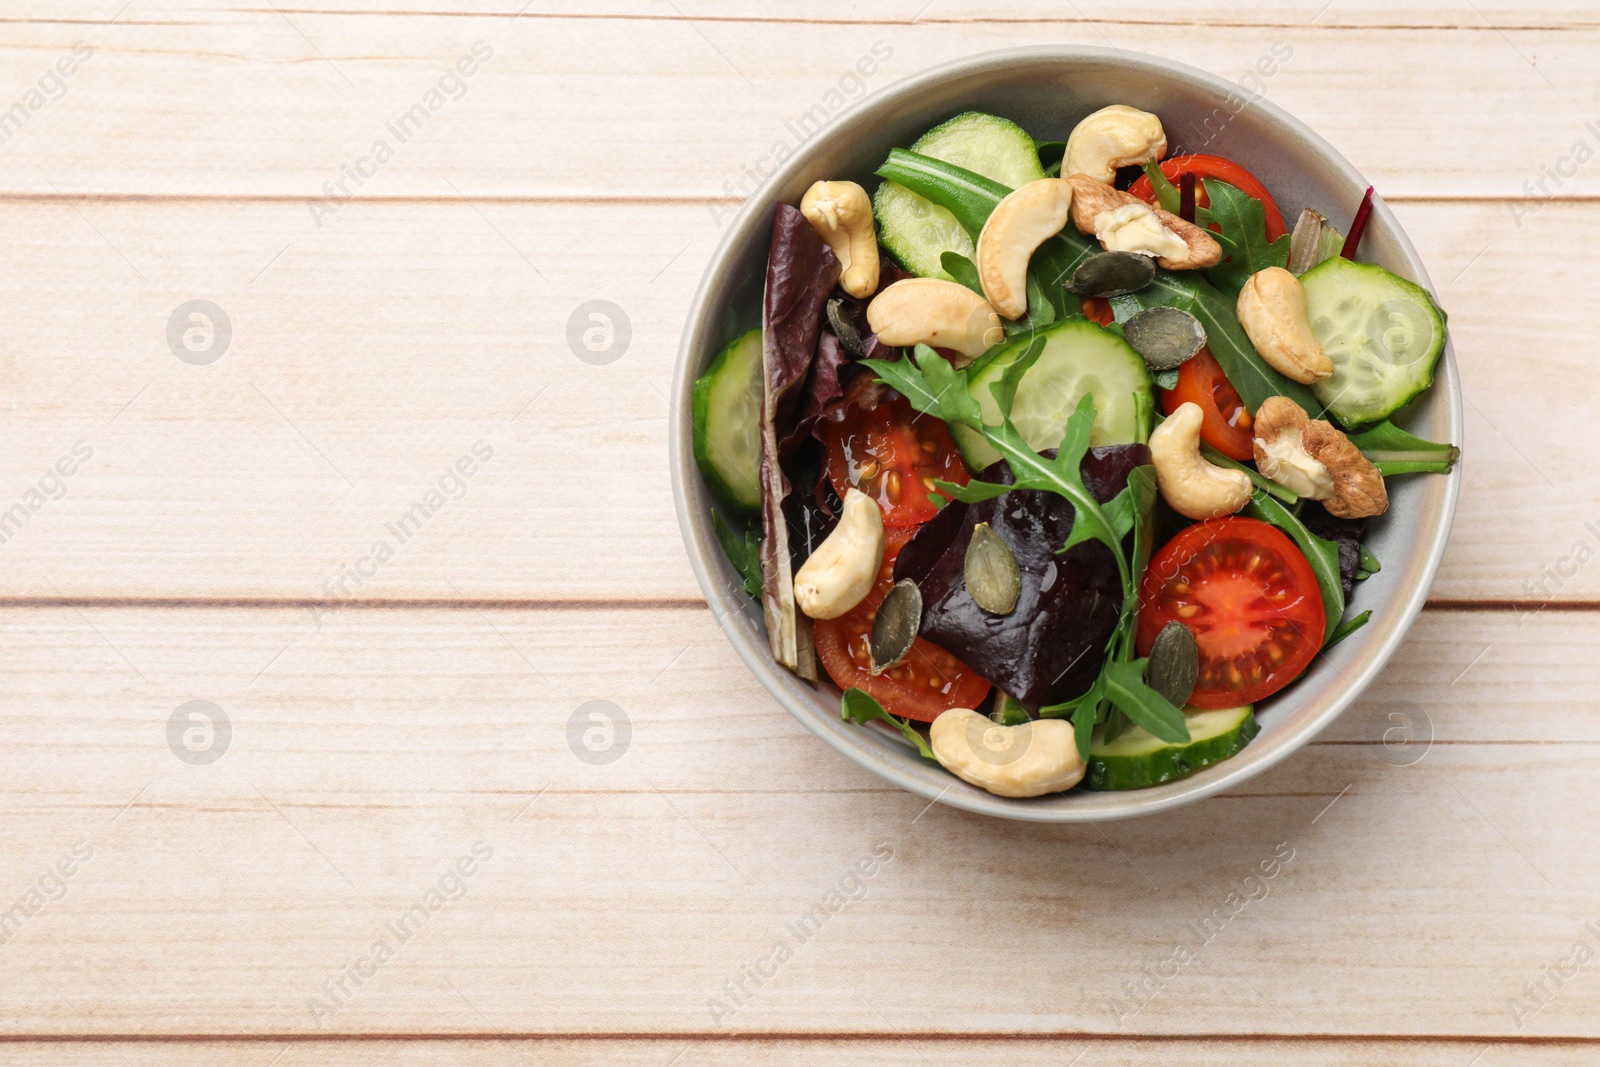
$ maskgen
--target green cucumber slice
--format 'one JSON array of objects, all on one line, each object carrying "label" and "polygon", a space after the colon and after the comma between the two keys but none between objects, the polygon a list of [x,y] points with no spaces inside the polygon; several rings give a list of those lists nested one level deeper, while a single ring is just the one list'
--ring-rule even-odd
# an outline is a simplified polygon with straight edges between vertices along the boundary
[{"label": "green cucumber slice", "polygon": [[[1010,120],[978,112],[960,114],[926,133],[912,147],[913,151],[975,172],[1014,189],[1045,176],[1032,137]],[[949,211],[898,184],[885,181],[874,196],[874,209],[883,246],[903,267],[922,277],[948,278],[939,259],[944,252],[955,252],[971,260],[975,254],[975,235],[969,234]]]},{"label": "green cucumber slice", "polygon": [[1342,424],[1352,428],[1379,421],[1400,409],[1431,384],[1435,367],[1445,342],[1446,316],[1426,290],[1376,265],[1334,257],[1301,275],[1309,322],[1316,338],[1335,366],[1332,375],[1313,386],[1318,399]]},{"label": "green cucumber slice", "polygon": [[[1086,392],[1094,395],[1097,415],[1090,435],[1092,445],[1131,443],[1141,439],[1140,404],[1135,395],[1143,393],[1147,411],[1153,403],[1151,377],[1144,359],[1118,335],[1082,319],[1057,324],[1035,334],[1045,338],[1043,353],[1019,383],[1011,414],[1012,422],[1032,449],[1057,448],[1065,433],[1068,420]],[[969,391],[981,406],[986,423],[999,423],[1001,411],[990,387],[1001,379],[1004,369],[1023,354],[1035,336],[1023,335],[1006,347],[986,354],[968,370]],[[952,423],[949,428],[969,467],[978,472],[1001,458],[977,430]]]},{"label": "green cucumber slice", "polygon": [[1183,778],[1202,768],[1233,756],[1260,732],[1250,704],[1239,707],[1217,710],[1185,709],[1190,738],[1188,743],[1172,744],[1159,740],[1139,726],[1129,726],[1113,742],[1107,743],[1102,740],[1103,729],[1097,727],[1091,745],[1085,785],[1092,790],[1124,790],[1144,788]]},{"label": "green cucumber slice", "polygon": [[759,466],[761,453],[759,428],[763,396],[763,354],[762,333],[759,327],[739,337],[720,353],[694,385],[692,392],[693,438],[695,456],[704,479],[719,499],[729,506],[742,511],[757,511],[760,506]]}]

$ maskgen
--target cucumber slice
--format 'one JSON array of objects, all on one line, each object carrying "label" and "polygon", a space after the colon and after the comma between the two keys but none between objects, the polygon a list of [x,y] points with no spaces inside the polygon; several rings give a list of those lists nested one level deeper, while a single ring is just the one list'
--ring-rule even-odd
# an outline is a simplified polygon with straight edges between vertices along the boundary
[{"label": "cucumber slice", "polygon": [[1313,386],[1318,399],[1346,427],[1356,427],[1381,420],[1404,406],[1430,385],[1445,339],[1445,315],[1426,290],[1380,267],[1336,257],[1320,264],[1301,276],[1311,330],[1334,365],[1333,375]]},{"label": "cucumber slice", "polygon": [[692,403],[694,453],[704,479],[722,502],[741,511],[757,511],[761,501],[759,482],[760,446],[760,420],[763,396],[763,354],[762,333],[759,327],[739,337],[720,353],[693,386]]},{"label": "cucumber slice", "polygon": [[[1014,122],[984,113],[970,112],[959,115],[927,132],[912,147],[913,151],[975,172],[1014,189],[1045,176],[1032,138]],[[922,277],[948,278],[939,259],[947,250],[971,259],[975,256],[975,235],[969,234],[949,211],[893,182],[883,182],[874,198],[874,209],[884,246],[903,267]]]},{"label": "cucumber slice", "polygon": [[[1141,392],[1153,406],[1151,377],[1144,359],[1117,334],[1085,320],[1070,320],[1039,331],[1046,341],[1039,359],[1023,377],[1016,392],[1010,419],[1029,445],[1037,450],[1059,446],[1068,422],[1083,394],[1093,393],[1097,415],[1091,433],[1092,445],[1131,443],[1141,439],[1139,406],[1135,398]],[[1007,367],[1024,353],[1035,337],[1023,335],[1005,348],[986,354],[969,369],[969,389],[990,424],[1000,421],[1000,409],[991,389]],[[1001,458],[977,430],[952,423],[948,429],[971,469],[978,472]]]},{"label": "cucumber slice", "polygon": [[1186,717],[1191,739],[1188,743],[1172,744],[1159,740],[1139,726],[1129,726],[1109,745],[1102,740],[1102,728],[1097,728],[1092,741],[1085,784],[1092,790],[1123,790],[1144,788],[1183,778],[1202,768],[1231,757],[1260,732],[1250,704],[1235,708],[1203,711],[1186,709]]}]

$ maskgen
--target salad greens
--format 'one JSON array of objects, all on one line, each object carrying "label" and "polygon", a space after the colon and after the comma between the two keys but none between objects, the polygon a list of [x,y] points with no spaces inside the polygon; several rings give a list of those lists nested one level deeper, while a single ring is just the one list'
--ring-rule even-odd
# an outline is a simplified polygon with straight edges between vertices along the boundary
[{"label": "salad greens", "polygon": [[[1269,191],[1238,162],[1203,154],[1148,159],[1134,185],[1095,183],[1098,163],[1074,164],[1072,215],[1060,230],[1059,205],[1037,225],[1028,205],[1060,199],[1066,141],[1036,141],[1010,119],[966,111],[886,155],[875,193],[849,182],[817,183],[799,208],[776,205],[760,328],[726,347],[694,385],[695,456],[718,503],[712,528],[746,593],[760,598],[775,660],[814,681],[818,662],[841,690],[841,718],[861,726],[880,721],[957,776],[1006,796],[1042,795],[1081,780],[1096,790],[1152,787],[1236,754],[1259,732],[1255,708],[1373,617],[1371,608],[1345,618],[1358,584],[1382,568],[1364,539],[1387,505],[1383,476],[1451,471],[1460,449],[1420,438],[1389,421],[1430,383],[1445,340],[1445,315],[1425,289],[1355,256],[1373,208],[1370,188],[1344,239],[1315,209],[1304,209],[1291,235]],[[971,759],[1012,764],[1011,729],[1046,717],[1071,721],[1030,732],[1051,750],[1029,785],[962,769]],[[998,247],[1012,231],[1026,239],[1026,307],[988,298],[983,279],[1021,278],[1022,258]],[[842,267],[869,236],[877,241],[879,283],[841,282]],[[1251,293],[1275,286],[1279,304],[1240,314],[1239,294],[1263,270]],[[981,731],[928,727],[949,710],[986,714]],[[984,227],[1015,189],[1043,195],[1009,201],[1008,228]],[[902,638],[887,652],[875,635],[880,609]],[[1159,132],[1159,117],[1122,106],[1114,113]],[[1008,574],[1006,596],[993,595],[983,575]],[[883,290],[916,281],[893,300],[873,307]],[[1198,492],[1196,470],[1226,492]],[[935,309],[973,310],[975,326]],[[965,764],[944,746],[974,746]]]}]

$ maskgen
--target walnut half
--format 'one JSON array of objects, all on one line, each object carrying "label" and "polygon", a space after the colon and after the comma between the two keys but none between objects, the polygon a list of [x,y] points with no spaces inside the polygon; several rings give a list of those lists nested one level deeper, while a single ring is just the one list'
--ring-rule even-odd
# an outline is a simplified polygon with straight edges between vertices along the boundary
[{"label": "walnut half", "polygon": [[1306,498],[1319,500],[1332,516],[1351,519],[1375,516],[1387,510],[1388,498],[1382,475],[1344,433],[1324,420],[1311,420],[1305,410],[1285,396],[1268,397],[1255,414],[1253,451],[1259,470],[1265,476]]},{"label": "walnut half", "polygon": [[[1221,261],[1222,248],[1207,231],[1160,208],[1084,174],[1073,174],[1067,179],[1072,186],[1071,219],[1081,233],[1096,237],[1108,251],[1135,251],[1155,256],[1159,265],[1168,270],[1207,269]],[[1149,240],[1108,240],[1108,237],[1123,237],[1148,230]]]}]

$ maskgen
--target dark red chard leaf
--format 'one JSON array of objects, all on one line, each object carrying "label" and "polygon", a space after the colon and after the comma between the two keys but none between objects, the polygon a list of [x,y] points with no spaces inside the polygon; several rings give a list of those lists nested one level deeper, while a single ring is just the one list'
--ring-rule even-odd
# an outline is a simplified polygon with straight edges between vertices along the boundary
[{"label": "dark red chard leaf", "polygon": [[1354,261],[1371,213],[1374,188],[1369,185],[1353,220],[1340,254],[1342,258]]},{"label": "dark red chard leaf", "polygon": [[[1018,490],[979,504],[950,503],[922,527],[897,558],[894,577],[916,581],[924,601],[921,635],[945,649],[1030,709],[1070,699],[1084,692],[1098,674],[1108,642],[1118,622],[1122,593],[1116,562],[1105,544],[1090,540],[1059,554],[1074,524],[1075,508],[1059,495],[1040,491]],[[976,524],[986,522],[1014,553],[1021,573],[1021,591],[1014,610],[1003,616],[986,612],[971,599],[964,578],[966,551]],[[1125,487],[1131,470],[1150,461],[1148,448],[1140,444],[1090,448],[1081,466],[1085,485],[1100,503],[1108,502]],[[1010,485],[1014,478],[1003,460],[978,476],[984,481]]]},{"label": "dark red chard leaf", "polygon": [[809,439],[813,428],[827,407],[843,395],[844,389],[840,379],[841,372],[850,363],[850,356],[843,343],[831,330],[825,328],[820,331],[816,355],[799,402],[797,421],[779,442],[780,455],[786,460],[803,441]]},{"label": "dark red chard leaf", "polygon": [[763,613],[775,661],[813,681],[817,675],[809,627],[797,612],[794,600],[788,529],[782,506],[790,488],[781,466],[779,444],[792,430],[800,389],[809,374],[817,349],[824,304],[842,272],[836,257],[796,207],[780,203],[774,220],[763,304],[763,355],[765,386],[761,423],[762,547]]}]

